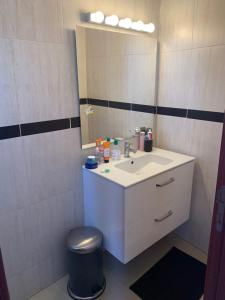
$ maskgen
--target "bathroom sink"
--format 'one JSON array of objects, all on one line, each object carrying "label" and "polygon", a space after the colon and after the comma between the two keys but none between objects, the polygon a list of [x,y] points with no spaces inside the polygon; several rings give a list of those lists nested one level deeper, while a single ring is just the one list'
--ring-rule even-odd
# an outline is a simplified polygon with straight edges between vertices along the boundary
[{"label": "bathroom sink", "polygon": [[116,164],[115,167],[129,173],[137,173],[141,171],[143,169],[151,165],[151,164],[166,165],[172,162],[172,160],[158,155],[153,154],[149,154],[141,157],[135,158],[131,158],[127,161],[120,163]]}]

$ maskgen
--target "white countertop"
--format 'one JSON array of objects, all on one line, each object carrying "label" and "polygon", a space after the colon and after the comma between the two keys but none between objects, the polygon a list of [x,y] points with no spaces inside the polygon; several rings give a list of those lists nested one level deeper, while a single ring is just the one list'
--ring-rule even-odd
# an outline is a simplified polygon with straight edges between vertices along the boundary
[{"label": "white countertop", "polygon": [[[195,158],[193,157],[165,150],[158,148],[154,148],[152,152],[148,153],[140,151],[137,151],[137,153],[130,153],[130,158],[124,158],[122,155],[121,160],[117,161],[110,160],[110,163],[103,163],[99,165],[97,169],[90,170],[83,167],[84,171],[90,172],[96,174],[117,184],[125,188],[129,187],[140,182],[148,179],[175,168],[177,167],[195,160]],[[173,161],[165,165],[160,165],[155,163],[151,163],[144,167],[138,175],[134,173],[129,173],[120,169],[115,166],[122,162],[128,161],[132,159],[138,158],[142,156],[150,155],[153,154],[166,158],[171,159],[169,160]],[[106,168],[110,170],[110,173],[105,173]]]}]

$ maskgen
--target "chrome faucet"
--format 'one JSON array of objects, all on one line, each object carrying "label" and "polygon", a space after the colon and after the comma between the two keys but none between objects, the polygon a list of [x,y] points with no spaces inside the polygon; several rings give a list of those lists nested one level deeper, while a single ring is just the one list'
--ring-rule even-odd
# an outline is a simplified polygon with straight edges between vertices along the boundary
[{"label": "chrome faucet", "polygon": [[131,143],[129,142],[125,142],[124,147],[124,156],[125,158],[129,158],[130,156],[130,152],[136,153],[138,151],[135,149],[131,148]]}]

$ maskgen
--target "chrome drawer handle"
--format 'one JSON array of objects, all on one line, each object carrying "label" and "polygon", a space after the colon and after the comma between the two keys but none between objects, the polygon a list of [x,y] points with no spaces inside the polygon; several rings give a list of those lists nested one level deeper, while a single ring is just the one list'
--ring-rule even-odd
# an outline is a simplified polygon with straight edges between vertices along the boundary
[{"label": "chrome drawer handle", "polygon": [[167,182],[160,184],[156,184],[156,187],[162,187],[170,184],[174,182],[175,180],[175,178],[171,177]]},{"label": "chrome drawer handle", "polygon": [[157,218],[153,221],[157,222],[161,222],[169,217],[173,215],[173,211],[169,210],[171,211],[168,211],[168,213],[160,218]]}]

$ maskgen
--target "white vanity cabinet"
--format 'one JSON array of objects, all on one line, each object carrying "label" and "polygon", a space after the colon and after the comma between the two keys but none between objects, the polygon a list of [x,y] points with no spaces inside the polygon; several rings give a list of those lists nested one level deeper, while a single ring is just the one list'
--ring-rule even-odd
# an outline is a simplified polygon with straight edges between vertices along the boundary
[{"label": "white vanity cabinet", "polygon": [[188,162],[152,177],[127,187],[125,187],[110,180],[104,176],[100,176],[92,171],[83,169],[84,195],[85,225],[94,226],[101,230],[104,235],[104,246],[111,254],[118,258],[121,262],[126,263],[152,245],[186,221],[189,217],[192,188],[194,161],[193,159]]}]

